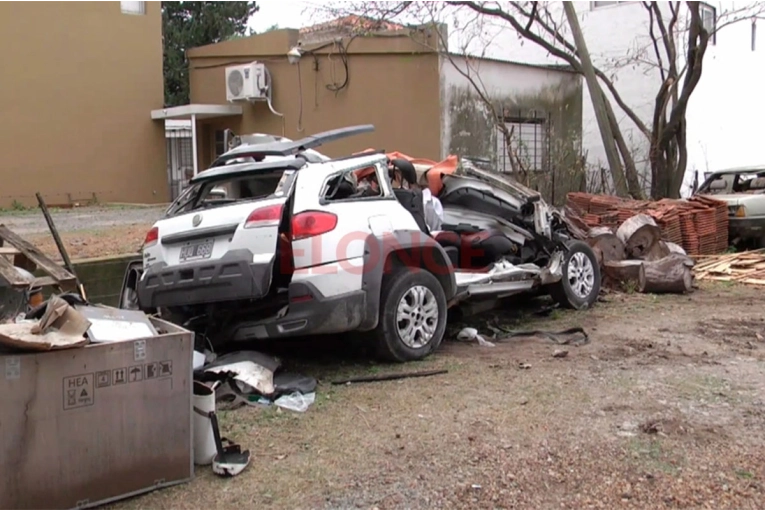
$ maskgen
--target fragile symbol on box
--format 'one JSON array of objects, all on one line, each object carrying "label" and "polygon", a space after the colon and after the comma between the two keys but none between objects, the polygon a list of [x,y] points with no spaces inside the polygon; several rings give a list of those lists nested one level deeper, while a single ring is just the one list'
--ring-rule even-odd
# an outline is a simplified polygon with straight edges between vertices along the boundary
[{"label": "fragile symbol on box", "polygon": [[94,404],[94,396],[93,373],[71,376],[63,378],[64,410],[90,406]]}]

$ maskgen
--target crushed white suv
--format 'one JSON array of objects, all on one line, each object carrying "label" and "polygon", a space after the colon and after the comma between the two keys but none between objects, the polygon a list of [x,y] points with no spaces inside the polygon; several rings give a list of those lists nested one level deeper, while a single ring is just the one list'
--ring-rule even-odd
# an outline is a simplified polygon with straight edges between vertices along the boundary
[{"label": "crushed white suv", "polygon": [[[324,143],[373,130],[373,126],[358,126],[322,133],[296,141],[242,144],[228,151],[191,180],[191,185],[171,206],[145,237],[142,261],[128,268],[122,296],[135,296],[137,308],[160,313],[192,329],[214,344],[251,340],[344,332],[371,332],[381,359],[400,362],[424,358],[440,345],[444,334],[448,308],[468,299],[500,298],[522,292],[544,290],[565,306],[582,309],[594,304],[601,284],[597,259],[587,244],[573,241],[564,218],[542,201],[538,194],[466,162],[460,175],[442,175],[438,191],[444,206],[445,223],[441,232],[422,231],[413,212],[402,205],[391,185],[388,157],[383,153],[365,153],[332,160],[309,150]],[[357,174],[371,171],[377,184],[372,193],[358,185]]]}]

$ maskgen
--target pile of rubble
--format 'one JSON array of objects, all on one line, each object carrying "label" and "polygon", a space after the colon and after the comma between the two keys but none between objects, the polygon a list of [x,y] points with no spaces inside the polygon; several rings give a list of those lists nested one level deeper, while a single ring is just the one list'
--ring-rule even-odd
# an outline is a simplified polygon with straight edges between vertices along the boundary
[{"label": "pile of rubble", "polygon": [[588,227],[608,227],[614,230],[620,227],[624,222],[638,214],[650,216],[660,229],[662,240],[681,246],[686,253],[693,255],[706,255],[724,252],[728,246],[728,212],[726,203],[707,197],[700,196],[685,200],[637,201],[611,196],[582,193],[568,193],[567,198],[567,205]]}]

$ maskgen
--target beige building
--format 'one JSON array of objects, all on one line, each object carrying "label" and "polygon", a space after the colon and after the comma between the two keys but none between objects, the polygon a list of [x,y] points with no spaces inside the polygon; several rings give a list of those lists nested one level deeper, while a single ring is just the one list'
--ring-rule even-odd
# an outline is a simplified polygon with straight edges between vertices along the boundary
[{"label": "beige building", "polygon": [[51,205],[96,200],[100,202],[165,202],[169,196],[166,168],[164,125],[151,119],[150,112],[163,106],[162,43],[160,2],[0,2],[0,119],[0,183],[0,207],[37,204],[34,195],[38,190]]},{"label": "beige building", "polygon": [[[582,89],[581,77],[564,69],[482,59],[466,62],[464,58],[436,51],[438,36],[426,31],[413,33],[388,26],[373,35],[355,37],[351,31],[338,34],[336,25],[299,30],[279,30],[188,50],[191,104],[153,113],[156,119],[175,120],[192,119],[196,171],[202,171],[225,149],[224,134],[227,128],[238,134],[267,133],[296,139],[321,131],[357,124],[375,124],[376,132],[339,141],[319,149],[331,156],[339,156],[371,147],[433,159],[455,154],[492,158],[500,170],[509,170],[503,136],[497,136],[497,125],[462,71],[480,74],[486,92],[524,150],[528,169],[536,175],[542,191],[556,199],[570,189],[579,189],[579,181],[565,176],[575,164],[580,142]],[[256,82],[262,91],[232,99],[232,90],[240,92],[252,84]],[[239,77],[230,75],[239,65]],[[257,73],[266,75],[258,82]]]}]

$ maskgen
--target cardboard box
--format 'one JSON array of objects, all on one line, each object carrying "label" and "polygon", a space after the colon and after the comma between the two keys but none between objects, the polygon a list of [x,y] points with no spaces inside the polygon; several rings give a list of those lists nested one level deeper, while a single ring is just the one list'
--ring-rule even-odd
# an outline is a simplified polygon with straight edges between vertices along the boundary
[{"label": "cardboard box", "polygon": [[85,347],[15,355],[0,353],[0,489],[0,508],[29,509],[52,509],[87,508],[162,487],[185,482],[193,478],[192,391],[193,333],[160,320],[151,319],[156,328],[167,333],[145,339],[94,344]]}]

